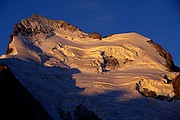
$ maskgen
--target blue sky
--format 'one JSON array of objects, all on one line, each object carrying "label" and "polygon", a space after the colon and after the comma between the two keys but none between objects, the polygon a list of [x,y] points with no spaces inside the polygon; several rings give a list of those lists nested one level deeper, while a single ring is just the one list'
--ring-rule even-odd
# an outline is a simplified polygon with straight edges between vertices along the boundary
[{"label": "blue sky", "polygon": [[22,19],[24,19],[34,14],[39,14],[51,19],[58,20],[62,19],[69,23],[74,25],[86,32],[99,32],[103,36],[104,36],[116,33],[132,32],[136,32],[140,34],[150,38],[156,42],[162,45],[166,50],[172,54],[174,61],[176,65],[180,66],[180,54],[179,56],[180,48],[179,50],[180,44],[180,0],[35,0],[0,0],[0,55],[5,53],[5,50],[8,44],[10,34],[12,33],[14,24],[18,22]]}]

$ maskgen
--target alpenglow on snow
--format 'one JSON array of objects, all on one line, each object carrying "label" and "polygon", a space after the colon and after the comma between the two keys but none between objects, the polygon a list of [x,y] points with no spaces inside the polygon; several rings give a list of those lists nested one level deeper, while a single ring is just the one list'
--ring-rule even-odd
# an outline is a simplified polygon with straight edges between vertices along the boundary
[{"label": "alpenglow on snow", "polygon": [[[52,20],[39,15],[32,15],[31,17],[22,20],[18,23],[14,25],[14,30],[10,38],[10,42],[7,48],[6,54],[1,56],[0,59],[1,66],[8,65],[17,80],[19,80],[22,84],[42,106],[45,111],[41,112],[48,115],[52,120],[64,120],[69,119],[80,120],[84,119],[103,120],[110,120],[127,119],[131,120],[142,119],[179,119],[180,115],[176,114],[180,112],[180,104],[178,100],[179,98],[180,92],[178,88],[180,69],[174,63],[171,55],[159,45],[154,42],[149,38],[143,36],[137,33],[130,33],[114,34],[107,37],[103,37],[98,33],[86,33],[74,26],[62,20]],[[5,70],[3,66],[0,70]]]}]

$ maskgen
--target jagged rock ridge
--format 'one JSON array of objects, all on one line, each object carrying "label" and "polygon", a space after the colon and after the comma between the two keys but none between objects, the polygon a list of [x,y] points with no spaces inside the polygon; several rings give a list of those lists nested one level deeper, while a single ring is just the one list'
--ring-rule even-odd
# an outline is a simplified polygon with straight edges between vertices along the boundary
[{"label": "jagged rock ridge", "polygon": [[174,64],[173,60],[172,55],[165,50],[162,46],[156,43],[152,40],[148,40],[150,41],[146,41],[150,44],[156,49],[160,56],[162,56],[166,61],[166,66],[169,70],[177,72],[180,72],[180,68]]},{"label": "jagged rock ridge", "polygon": [[[14,30],[13,35],[17,35],[19,32],[22,36],[26,36],[29,37],[34,36],[40,33],[48,34],[52,34],[53,32],[53,30],[60,28],[65,29],[63,30],[68,30],[72,32],[80,31],[83,32],[83,31],[76,27],[62,20],[52,20],[36,14],[35,14],[30,17],[26,19],[20,20],[22,21],[14,25]],[[93,32],[91,33],[87,34],[89,35],[84,35],[85,37],[89,36],[88,37],[96,39],[101,39],[101,35],[99,33]]]},{"label": "jagged rock ridge", "polygon": [[[79,36],[83,38],[89,37],[90,38],[97,39],[101,40],[102,38],[100,34],[96,32],[89,33],[85,33],[80,29],[75,26],[72,25],[62,20],[53,20],[46,18],[43,16],[36,14],[35,14],[25,19],[21,20],[20,22],[15,24],[14,26],[14,30],[11,36],[10,35],[10,40],[9,44],[11,43],[13,39],[13,36],[17,36],[19,34],[23,36],[29,37],[30,38],[37,35],[38,34],[42,33],[48,37],[55,35],[53,31],[57,29],[63,29],[67,31],[74,32],[79,31],[82,33]],[[6,50],[6,54],[8,54],[12,52],[13,50],[11,47],[10,49],[8,44],[8,46]]]},{"label": "jagged rock ridge", "polygon": [[30,37],[37,34],[42,33],[46,34],[54,32],[52,31],[58,28],[62,28],[66,30],[67,29],[73,32],[77,31],[81,31],[80,29],[70,24],[67,24],[69,23],[62,21],[64,20],[59,20],[55,21],[51,20],[39,15],[35,14],[30,17],[26,19],[21,20],[21,22],[16,24],[15,23],[13,35],[17,35],[19,33],[24,36],[26,36]]}]

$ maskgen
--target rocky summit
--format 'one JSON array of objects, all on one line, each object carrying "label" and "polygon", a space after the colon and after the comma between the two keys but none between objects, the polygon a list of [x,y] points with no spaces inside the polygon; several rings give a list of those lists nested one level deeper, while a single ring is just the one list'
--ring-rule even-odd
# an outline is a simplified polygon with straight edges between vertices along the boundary
[{"label": "rocky summit", "polygon": [[8,114],[7,119],[15,112],[17,114],[13,118],[19,119],[44,120],[118,120],[156,119],[161,120],[169,119],[176,120],[180,119],[180,108],[180,89],[179,74],[180,68],[174,64],[172,56],[160,45],[156,43],[151,39],[134,32],[130,33],[113,34],[109,36],[103,37],[98,32],[87,33],[76,27],[62,20],[52,20],[37,14],[22,20],[18,23],[14,25],[14,30],[10,37],[10,41],[7,47],[6,54],[0,57],[0,96],[2,96],[0,102],[2,107],[0,109],[2,111],[0,114]]}]

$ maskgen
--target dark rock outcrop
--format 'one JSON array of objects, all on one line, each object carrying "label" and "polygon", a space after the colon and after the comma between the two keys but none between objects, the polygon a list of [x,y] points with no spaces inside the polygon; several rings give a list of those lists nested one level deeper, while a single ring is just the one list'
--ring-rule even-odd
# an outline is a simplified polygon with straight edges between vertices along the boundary
[{"label": "dark rock outcrop", "polygon": [[164,100],[170,102],[174,99],[169,97],[170,96],[158,95],[153,91],[146,88],[143,88],[140,92],[139,90],[137,91],[143,95],[143,96],[152,98],[160,100]]},{"label": "dark rock outcrop", "polygon": [[0,119],[3,120],[13,120],[11,119],[18,120],[51,120],[51,118],[44,108],[41,105],[38,101],[39,100],[35,100],[31,93],[23,86],[22,85],[15,77],[8,66],[1,64],[0,65]]},{"label": "dark rock outcrop", "polygon": [[[70,24],[62,20],[52,20],[36,14],[35,14],[30,17],[26,19],[21,20],[20,22],[14,25],[14,30],[13,35],[16,35],[21,34],[22,36],[31,37],[41,33],[46,34],[49,36],[53,35],[53,31],[56,29],[61,28],[65,30],[68,30],[72,32],[79,31],[84,32],[78,28],[77,27]],[[95,32],[94,32],[87,34],[85,33],[79,36],[83,37],[81,38],[89,37],[95,39],[102,39],[100,34]]]},{"label": "dark rock outcrop", "polygon": [[101,40],[102,38],[100,34],[95,32],[91,32],[93,33],[89,33],[88,36],[89,37],[94,39],[98,39]]},{"label": "dark rock outcrop", "polygon": [[10,54],[13,50],[13,49],[9,47],[9,45],[13,40],[13,34],[12,36],[11,34],[10,39],[8,46],[6,50],[6,55]]},{"label": "dark rock outcrop", "polygon": [[105,56],[104,60],[105,68],[107,68],[113,70],[117,69],[119,67],[119,63],[117,59],[115,57],[111,56]]},{"label": "dark rock outcrop", "polygon": [[20,20],[22,21],[14,25],[14,30],[13,35],[16,35],[20,33],[23,36],[31,37],[32,36],[40,33],[44,33],[45,34],[50,33],[54,30],[53,23],[54,21],[51,20],[39,15],[32,15],[32,16],[26,19]]},{"label": "dark rock outcrop", "polygon": [[127,57],[123,63],[124,64],[133,62],[135,60],[132,60],[128,58]]},{"label": "dark rock outcrop", "polygon": [[102,68],[105,69],[114,70],[118,68],[119,67],[119,63],[117,59],[115,57],[106,55],[105,51],[103,51],[99,54],[102,56],[103,61]]},{"label": "dark rock outcrop", "polygon": [[180,73],[172,82],[173,87],[174,91],[175,94],[174,99],[176,99],[180,100]]},{"label": "dark rock outcrop", "polygon": [[109,34],[111,35],[107,35],[102,38],[105,38],[110,37],[116,34]]},{"label": "dark rock outcrop", "polygon": [[139,91],[143,96],[147,97],[156,98],[156,96],[157,96],[155,92],[150,90],[146,88],[143,88],[143,90]]},{"label": "dark rock outcrop", "polygon": [[72,32],[79,31],[83,31],[81,30],[75,26],[72,25],[68,23],[61,20],[55,22],[59,25],[57,27],[59,28],[60,27],[64,29],[64,30],[68,30]]},{"label": "dark rock outcrop", "polygon": [[64,20],[51,20],[42,16],[36,14],[26,19],[21,20],[21,22],[20,22],[16,24],[15,23],[13,35],[17,35],[19,33],[23,36],[31,37],[32,36],[40,33],[49,34],[53,33],[53,29],[54,30],[57,28],[63,28],[64,30],[68,30],[67,29],[71,31],[72,32],[77,31],[81,31],[80,29],[68,23],[63,21]]},{"label": "dark rock outcrop", "polygon": [[160,45],[156,43],[152,40],[148,40],[150,41],[146,41],[153,46],[159,54],[161,56],[166,60],[166,66],[170,71],[179,72],[180,72],[180,68],[174,64],[173,59],[170,53],[169,53]]},{"label": "dark rock outcrop", "polygon": [[57,29],[58,28],[63,28],[64,30],[68,30],[72,32],[78,31],[82,31],[80,29],[68,23],[63,21],[64,20],[52,20],[36,14],[35,14],[30,17],[26,19],[21,20],[20,22],[14,25],[14,30],[13,35],[16,35],[20,33],[22,36],[26,36],[29,37],[34,36],[40,33],[49,34],[53,34],[53,30]]},{"label": "dark rock outcrop", "polygon": [[99,115],[96,115],[93,111],[89,110],[86,106],[80,105],[78,106],[76,106],[74,111],[68,112],[70,111],[65,112],[64,110],[60,109],[59,110],[59,118],[62,120],[103,120],[97,116]]}]

